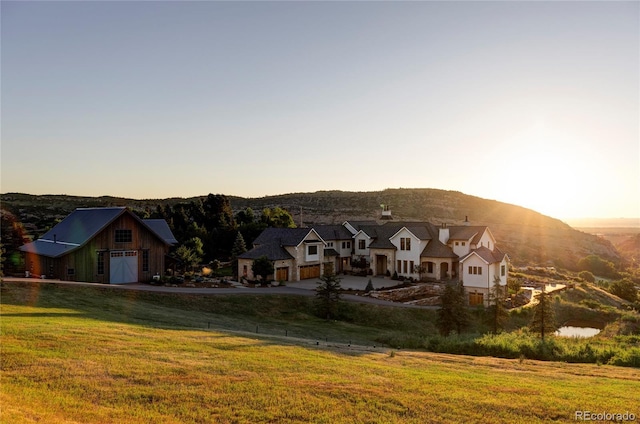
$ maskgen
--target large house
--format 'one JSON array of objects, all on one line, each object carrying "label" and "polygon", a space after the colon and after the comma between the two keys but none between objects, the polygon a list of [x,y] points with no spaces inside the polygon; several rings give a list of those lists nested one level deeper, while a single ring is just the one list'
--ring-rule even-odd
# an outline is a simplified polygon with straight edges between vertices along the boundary
[{"label": "large house", "polygon": [[[250,270],[253,260],[264,255],[275,264],[274,280],[283,281],[297,281],[308,278],[316,278],[330,267],[335,272],[349,271],[354,262],[366,262],[372,275],[406,277],[436,281],[461,281],[468,294],[468,300],[471,305],[487,303],[489,293],[496,279],[504,286],[507,282],[509,257],[496,246],[496,241],[488,227],[467,225],[449,226],[445,224],[439,226],[426,222],[406,222],[388,221],[381,225],[374,221],[364,222],[347,221],[340,225],[321,225],[310,228],[284,229],[267,228],[256,240],[253,248],[239,257],[239,275],[249,279],[255,279]],[[315,271],[309,272],[302,271],[310,267]],[[313,249],[314,255],[309,255],[309,248]]]},{"label": "large house", "polygon": [[77,209],[37,240],[19,248],[25,254],[26,268],[30,274],[71,281],[80,281],[116,284],[151,280],[154,275],[162,275],[165,270],[165,258],[171,246],[177,242],[165,220],[159,219],[141,219],[125,207],[109,207],[107,208],[81,208]]}]

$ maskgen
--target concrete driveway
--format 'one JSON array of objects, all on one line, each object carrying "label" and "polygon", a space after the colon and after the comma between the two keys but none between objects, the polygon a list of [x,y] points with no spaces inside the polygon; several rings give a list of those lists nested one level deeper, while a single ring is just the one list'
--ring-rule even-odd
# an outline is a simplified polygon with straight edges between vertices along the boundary
[{"label": "concrete driveway", "polygon": [[[104,284],[41,279],[6,277],[2,279],[5,283],[18,282],[34,282],[44,284],[53,284],[108,288],[116,290],[133,290],[155,292],[212,295],[239,294],[254,294],[265,295],[276,294],[295,295],[311,297],[315,296],[318,279],[311,279],[299,282],[289,282],[284,287],[248,288],[240,285],[229,288],[201,288],[154,286],[140,283],[118,284]],[[397,285],[398,281],[383,278],[369,277],[342,276],[341,283],[342,288],[364,290],[370,278],[375,288],[391,287]],[[360,296],[352,294],[342,294],[343,300],[387,306],[430,309],[434,307],[417,306],[388,301],[366,296]]]},{"label": "concrete driveway", "polygon": [[[375,290],[376,289],[387,288],[399,285],[399,281],[388,278],[369,276],[365,277],[346,275],[339,275],[341,287],[344,289],[365,290],[365,289],[370,279]],[[288,282],[285,284],[289,287],[311,290],[315,290],[320,279],[315,278],[296,282]]]}]

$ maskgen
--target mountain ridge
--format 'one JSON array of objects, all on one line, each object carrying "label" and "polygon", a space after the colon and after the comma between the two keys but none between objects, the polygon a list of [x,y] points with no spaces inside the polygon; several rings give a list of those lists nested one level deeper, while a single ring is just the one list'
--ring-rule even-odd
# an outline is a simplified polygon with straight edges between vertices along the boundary
[{"label": "mountain ridge", "polygon": [[[560,220],[520,206],[470,195],[455,191],[427,188],[390,188],[384,190],[359,192],[335,190],[293,193],[251,198],[227,195],[234,213],[249,207],[255,210],[271,207],[282,207],[291,213],[297,225],[324,224],[340,224],[347,220],[381,220],[381,205],[389,206],[393,219],[400,221],[427,221],[437,224],[464,225],[467,219],[473,225],[487,225],[496,238],[501,249],[508,253],[515,265],[542,265],[576,269],[577,261],[591,253],[620,264],[625,260],[611,243],[594,235],[577,230]],[[184,198],[175,197],[163,199],[132,199],[108,196],[33,195],[21,193],[0,194],[3,209],[7,209],[23,220],[31,215],[50,215],[60,219],[78,207],[127,206],[135,210],[151,210],[160,204],[171,205],[204,199],[207,195]]]}]

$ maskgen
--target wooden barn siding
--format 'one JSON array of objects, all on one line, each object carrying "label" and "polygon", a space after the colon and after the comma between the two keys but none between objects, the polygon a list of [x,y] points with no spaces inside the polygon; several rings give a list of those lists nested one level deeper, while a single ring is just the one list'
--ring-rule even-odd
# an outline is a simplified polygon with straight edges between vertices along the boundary
[{"label": "wooden barn siding", "polygon": [[[150,281],[155,274],[164,275],[164,258],[170,248],[150,231],[128,214],[124,214],[99,233],[82,248],[56,259],[28,255],[27,260],[33,262],[33,274],[44,274],[48,277],[69,281],[77,281],[103,283],[110,283],[110,262],[109,251],[116,250],[138,250],[138,281]],[[115,243],[115,229],[132,229],[132,243]],[[97,254],[100,250],[104,251],[104,275],[97,275]],[[142,250],[149,250],[149,271],[143,272]],[[67,274],[68,268],[73,268],[75,272],[72,276]],[[53,275],[49,274],[51,264],[53,267]],[[36,272],[37,268],[43,272]]]}]

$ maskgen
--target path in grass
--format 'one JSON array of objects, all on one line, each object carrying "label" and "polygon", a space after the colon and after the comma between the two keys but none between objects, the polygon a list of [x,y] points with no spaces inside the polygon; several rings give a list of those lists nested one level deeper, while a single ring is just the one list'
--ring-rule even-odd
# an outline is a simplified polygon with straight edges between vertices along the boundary
[{"label": "path in grass", "polygon": [[[230,423],[281,422],[417,423],[430,422],[515,422],[574,421],[575,411],[634,413],[638,417],[637,394],[640,390],[640,370],[606,366],[510,360],[386,350],[378,353],[344,346],[314,346],[305,341],[217,331],[158,328],[156,314],[164,314],[166,321],[179,320],[202,313],[156,305],[148,322],[137,312],[128,316],[126,309],[137,306],[125,298],[105,297],[102,310],[92,310],[100,308],[100,291],[92,290],[76,294],[71,300],[66,290],[4,290],[1,308],[2,365],[1,386],[2,422],[164,423],[215,422]],[[121,320],[114,320],[109,309],[121,314]],[[148,298],[144,306],[154,306]]]}]

